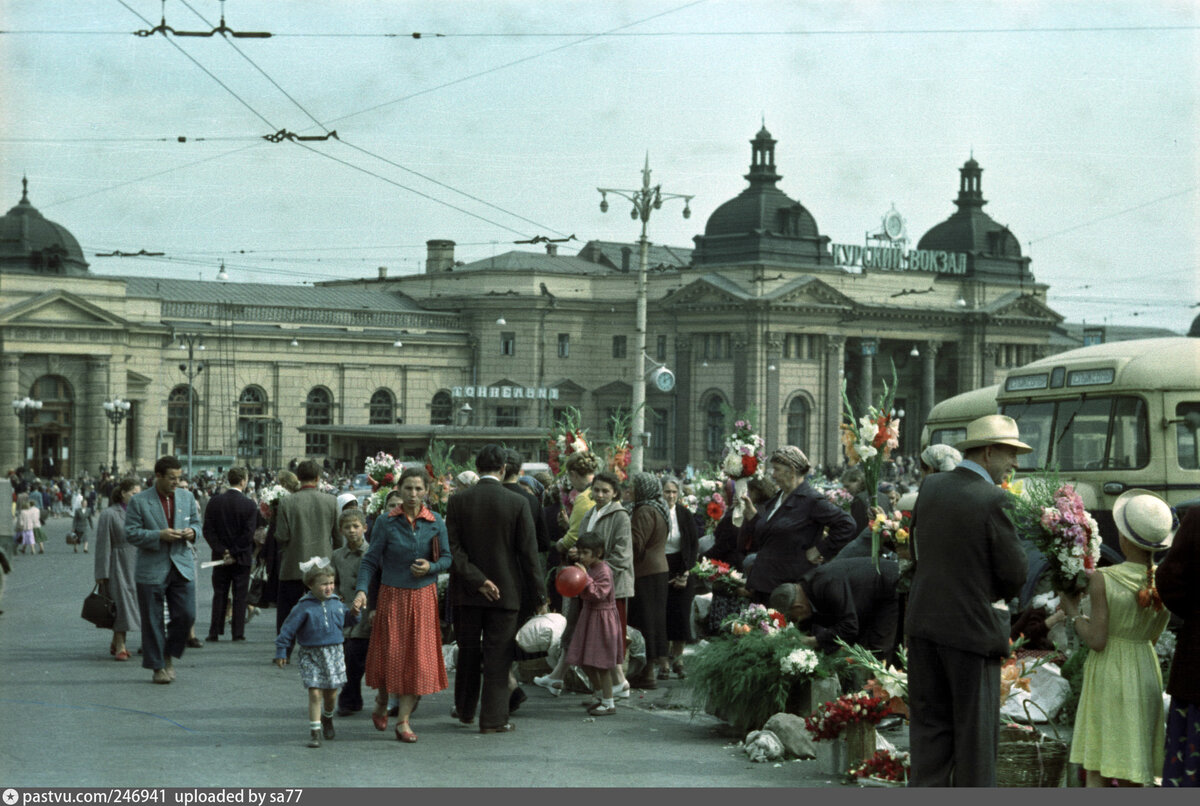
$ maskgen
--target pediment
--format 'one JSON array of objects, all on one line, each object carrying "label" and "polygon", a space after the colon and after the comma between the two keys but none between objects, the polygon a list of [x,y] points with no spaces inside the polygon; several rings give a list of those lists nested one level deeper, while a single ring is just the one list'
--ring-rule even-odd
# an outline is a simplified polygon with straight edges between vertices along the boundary
[{"label": "pediment", "polygon": [[0,325],[20,325],[66,327],[94,327],[121,329],[127,328],[127,322],[77,295],[58,289],[35,296],[0,310]]},{"label": "pediment", "polygon": [[987,312],[996,320],[1034,320],[1053,323],[1058,323],[1064,320],[1063,316],[1056,312],[1035,296],[1014,291],[997,298],[986,307]]},{"label": "pediment", "polygon": [[632,388],[630,384],[622,381],[613,381],[594,390],[595,395],[605,396],[628,397],[632,394]]},{"label": "pediment", "polygon": [[560,395],[570,394],[575,395],[581,394],[586,391],[584,387],[569,379],[563,379],[555,383],[550,386],[559,390]]},{"label": "pediment", "polygon": [[764,297],[774,303],[805,307],[810,306],[854,308],[856,304],[854,300],[825,282],[813,276],[804,276],[789,282]]},{"label": "pediment", "polygon": [[667,295],[658,303],[658,307],[670,309],[680,308],[741,305],[749,299],[750,295],[728,279],[718,274],[708,274]]}]

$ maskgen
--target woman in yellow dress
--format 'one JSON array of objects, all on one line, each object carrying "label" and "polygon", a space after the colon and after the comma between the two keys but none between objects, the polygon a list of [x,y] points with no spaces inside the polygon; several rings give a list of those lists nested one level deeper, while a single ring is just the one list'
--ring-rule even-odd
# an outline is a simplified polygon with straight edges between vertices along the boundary
[{"label": "woman in yellow dress", "polygon": [[1094,572],[1089,583],[1091,617],[1079,615],[1079,595],[1062,597],[1062,605],[1077,633],[1092,651],[1085,662],[1083,683],[1069,760],[1084,767],[1087,787],[1101,787],[1114,778],[1119,786],[1151,786],[1163,767],[1164,732],[1163,683],[1154,645],[1170,619],[1154,586],[1153,553],[1170,545],[1174,532],[1172,509],[1160,498],[1147,490],[1129,490],[1114,502],[1113,513],[1126,562]]}]

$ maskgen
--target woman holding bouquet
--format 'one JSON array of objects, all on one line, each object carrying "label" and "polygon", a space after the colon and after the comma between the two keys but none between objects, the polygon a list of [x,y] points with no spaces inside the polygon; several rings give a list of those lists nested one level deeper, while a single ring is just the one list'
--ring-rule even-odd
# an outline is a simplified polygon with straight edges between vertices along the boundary
[{"label": "woman holding bouquet", "polygon": [[1172,511],[1167,503],[1150,491],[1134,489],[1123,493],[1114,503],[1113,514],[1126,562],[1092,573],[1088,587],[1091,617],[1079,613],[1080,592],[1062,595],[1062,607],[1077,634],[1092,651],[1085,662],[1083,683],[1069,760],[1084,767],[1087,787],[1102,787],[1112,778],[1121,786],[1151,785],[1164,766],[1164,718],[1161,669],[1153,646],[1170,618],[1155,587],[1153,553],[1170,545],[1174,532]]}]

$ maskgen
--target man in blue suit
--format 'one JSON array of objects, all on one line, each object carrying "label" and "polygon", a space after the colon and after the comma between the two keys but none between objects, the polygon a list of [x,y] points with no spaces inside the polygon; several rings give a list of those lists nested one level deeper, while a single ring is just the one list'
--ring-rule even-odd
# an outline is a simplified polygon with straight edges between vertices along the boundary
[{"label": "man in blue suit", "polygon": [[[182,473],[181,465],[174,456],[164,456],[155,463],[155,485],[133,497],[128,504],[125,521],[126,540],[139,548],[135,576],[142,629],[143,667],[153,670],[153,683],[168,684],[176,678],[172,659],[182,657],[195,617],[194,561],[191,546],[201,534],[201,522],[195,498],[186,490],[177,489]],[[164,629],[164,601],[169,611],[169,625]]]}]

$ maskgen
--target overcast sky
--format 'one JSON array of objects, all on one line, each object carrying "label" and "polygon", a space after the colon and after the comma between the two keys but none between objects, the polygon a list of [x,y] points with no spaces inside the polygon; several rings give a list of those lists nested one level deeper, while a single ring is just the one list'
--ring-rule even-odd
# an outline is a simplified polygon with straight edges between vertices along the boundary
[{"label": "overcast sky", "polygon": [[[1187,0],[1088,2],[812,2],[752,0],[450,2],[230,0],[224,5],[228,28],[273,33],[270,39],[133,36],[161,22],[160,0],[3,0],[0,11],[0,210],[18,202],[25,173],[33,205],[76,235],[96,273],[215,278],[222,257],[233,281],[295,282],[420,271],[428,238],[452,239],[466,262],[516,248],[512,241],[541,236],[592,239],[634,241],[639,231],[622,203],[601,215],[596,186],[636,188],[645,154],[664,191],[694,194],[690,221],[679,203],[665,205],[650,221],[651,241],[690,248],[712,210],[745,188],[751,139],[764,122],[774,137],[782,190],[805,205],[834,243],[859,243],[895,203],[913,241],[954,212],[961,164],[973,153],[982,167],[986,211],[1016,234],[1053,306],[1070,321],[1188,329],[1198,302],[1200,4]],[[178,31],[210,31],[220,19],[216,0],[166,0],[166,24]],[[261,136],[282,129],[308,136],[335,130],[341,140],[268,143]],[[96,251],[165,251],[165,259],[95,257]]]}]

